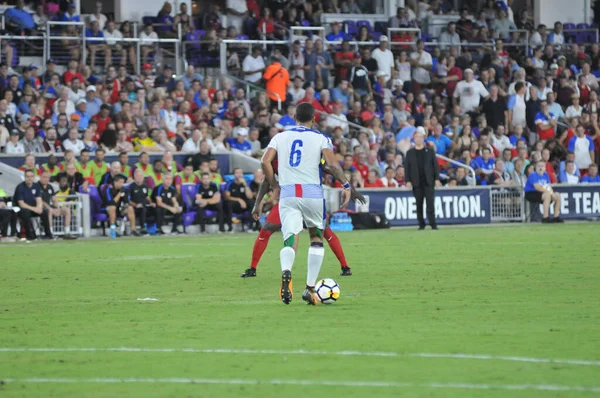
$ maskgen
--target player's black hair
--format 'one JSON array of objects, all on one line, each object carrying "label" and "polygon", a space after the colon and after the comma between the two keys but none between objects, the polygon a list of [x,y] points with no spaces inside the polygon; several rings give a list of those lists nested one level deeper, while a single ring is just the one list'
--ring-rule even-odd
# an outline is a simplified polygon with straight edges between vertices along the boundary
[{"label": "player's black hair", "polygon": [[306,123],[310,122],[314,119],[314,115],[315,111],[313,105],[309,103],[302,103],[297,106],[296,111],[296,120],[300,123]]},{"label": "player's black hair", "polygon": [[162,160],[160,159],[156,159],[153,161],[153,165],[155,165],[159,163],[162,163]]},{"label": "player's black hair", "polygon": [[210,178],[210,174],[206,172],[202,173],[201,175],[202,179],[204,176],[209,176]]},{"label": "player's black hair", "polygon": [[118,175],[114,177],[113,181],[115,182],[119,180],[126,181],[126,177],[124,175],[120,174],[118,174]]}]

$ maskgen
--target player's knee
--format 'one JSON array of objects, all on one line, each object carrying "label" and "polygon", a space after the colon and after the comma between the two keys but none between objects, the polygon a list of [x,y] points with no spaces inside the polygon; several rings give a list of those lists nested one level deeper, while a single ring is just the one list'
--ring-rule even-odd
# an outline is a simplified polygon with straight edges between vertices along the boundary
[{"label": "player's knee", "polygon": [[295,238],[293,235],[291,236],[285,240],[284,241],[284,247],[292,247],[294,246]]},{"label": "player's knee", "polygon": [[273,233],[277,232],[280,228],[281,227],[275,224],[266,222],[262,227],[262,229],[268,231],[269,233]]}]

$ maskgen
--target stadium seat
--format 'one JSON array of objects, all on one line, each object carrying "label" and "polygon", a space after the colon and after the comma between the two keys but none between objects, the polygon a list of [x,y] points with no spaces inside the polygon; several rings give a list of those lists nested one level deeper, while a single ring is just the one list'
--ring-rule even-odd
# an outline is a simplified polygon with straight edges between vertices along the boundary
[{"label": "stadium seat", "polygon": [[99,191],[95,185],[89,185],[87,192],[84,192],[80,186],[79,192],[81,193],[88,194],[90,198],[90,217],[92,223],[100,223],[102,230],[102,235],[105,236],[105,224],[108,220],[108,217],[106,213],[102,212],[102,200]]},{"label": "stadium seat", "polygon": [[347,34],[353,35],[356,36],[358,32],[358,29],[355,21],[349,20],[345,20],[347,21],[343,21],[343,24]]},{"label": "stadium seat", "polygon": [[193,224],[196,218],[196,210],[195,197],[197,190],[197,184],[182,184],[181,189],[181,195],[185,206],[182,221],[184,228],[188,226]]},{"label": "stadium seat", "polygon": [[249,40],[249,37],[246,35],[241,34],[236,36],[236,39],[241,40]]},{"label": "stadium seat", "polygon": [[379,41],[380,37],[385,34],[380,32],[372,32],[371,34],[373,41]]},{"label": "stadium seat", "polygon": [[374,31],[377,32],[381,33],[382,35],[386,35],[388,26],[387,22],[377,21],[374,25]]},{"label": "stadium seat", "polygon": [[206,35],[206,31],[204,30],[196,30],[195,33],[197,35],[201,38],[205,36]]},{"label": "stadium seat", "polygon": [[370,22],[367,20],[360,20],[358,21],[357,22],[357,28],[359,29],[363,26],[367,27],[368,31],[368,32],[372,34],[374,31],[372,27]]}]

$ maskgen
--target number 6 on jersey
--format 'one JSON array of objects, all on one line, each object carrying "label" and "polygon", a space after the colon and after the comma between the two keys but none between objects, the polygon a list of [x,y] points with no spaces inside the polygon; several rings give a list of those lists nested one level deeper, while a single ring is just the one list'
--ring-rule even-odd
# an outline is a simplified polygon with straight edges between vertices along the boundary
[{"label": "number 6 on jersey", "polygon": [[292,143],[290,155],[289,162],[290,167],[298,167],[301,161],[302,155],[301,149],[303,146],[303,141],[299,139],[295,139]]}]

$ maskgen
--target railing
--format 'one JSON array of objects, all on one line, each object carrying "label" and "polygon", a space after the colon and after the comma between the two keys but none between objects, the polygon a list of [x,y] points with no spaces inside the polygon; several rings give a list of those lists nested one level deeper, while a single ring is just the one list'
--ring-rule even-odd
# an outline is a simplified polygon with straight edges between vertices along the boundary
[{"label": "railing", "polygon": [[[250,53],[253,45],[262,45],[264,50],[269,45],[285,45],[289,46],[291,42],[283,40],[240,40],[226,39],[219,42],[220,46],[220,54],[219,58],[220,62],[220,70],[222,75],[228,74],[227,53],[228,47],[235,46],[243,47],[248,46],[248,52]],[[240,66],[244,59],[239,59]]]},{"label": "railing", "polygon": [[48,47],[46,38],[43,36],[27,36],[1,35],[0,40],[11,42],[14,44],[12,54],[8,56],[4,55],[6,64],[11,67],[16,65],[20,62],[17,62],[19,58],[26,56],[41,56],[42,58],[41,67],[45,69],[48,56]]},{"label": "railing", "polygon": [[457,167],[461,167],[467,169],[467,170],[471,176],[470,178],[466,178],[470,185],[473,186],[476,184],[476,175],[474,169],[468,165],[464,164],[440,154],[436,154],[436,157],[445,161]]},{"label": "railing", "polygon": [[290,28],[292,32],[292,36],[294,41],[297,37],[299,39],[302,37],[307,37],[304,35],[295,36],[294,32],[298,31],[301,32],[320,32],[319,35],[321,39],[321,40],[325,41],[325,28],[323,27],[299,27],[295,26]]},{"label": "railing", "polygon": [[491,221],[495,222],[520,221],[525,222],[525,205],[524,192],[521,187],[508,185],[509,186],[490,186],[490,193]]},{"label": "railing", "polygon": [[[64,198],[65,201],[57,203],[59,210],[66,209],[69,211],[70,219],[70,235],[83,235],[82,202],[79,195],[72,195]],[[62,236],[66,234],[65,215],[61,214],[61,215],[52,217],[51,229],[54,236]]]},{"label": "railing", "polygon": [[276,93],[268,90],[262,87],[242,79],[229,75],[224,74],[222,77],[226,78],[238,83],[246,86],[245,90],[248,101],[250,98],[250,87],[255,91],[259,91],[264,92],[268,94],[274,95],[277,99],[278,109],[280,112],[282,109],[282,100],[280,96]]},{"label": "railing", "polygon": [[[86,38],[84,22],[66,22],[48,21],[42,36],[26,36],[2,35],[1,39],[24,44],[17,51],[17,55],[35,56],[41,58],[41,64],[45,70],[47,59],[53,59],[65,64],[72,58],[81,60],[83,64],[88,65],[88,46],[93,39]],[[160,38],[154,41],[151,62],[158,66],[163,65],[172,60],[174,64],[174,70],[177,75],[182,73],[181,41],[176,38]],[[131,43],[136,48],[137,72],[141,70],[141,63],[146,63],[149,59],[142,59],[141,47],[147,43],[136,37],[120,39],[118,43]],[[75,27],[75,31],[67,35],[57,35],[56,28],[63,28],[69,26]],[[121,57],[121,52],[117,53],[113,50],[111,57]],[[107,39],[97,39],[98,43],[105,44]],[[113,60],[111,60],[105,64],[114,64]],[[37,47],[34,42],[41,42]],[[134,24],[134,32],[138,31]],[[128,58],[126,64],[131,64]],[[26,54],[19,54],[23,50]]]}]

